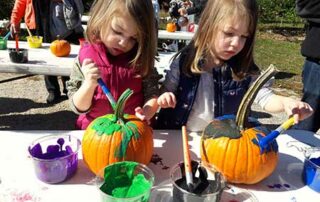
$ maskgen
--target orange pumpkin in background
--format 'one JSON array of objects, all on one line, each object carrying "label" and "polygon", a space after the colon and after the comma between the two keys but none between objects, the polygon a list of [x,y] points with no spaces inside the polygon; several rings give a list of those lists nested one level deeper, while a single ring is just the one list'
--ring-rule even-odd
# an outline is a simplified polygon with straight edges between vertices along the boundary
[{"label": "orange pumpkin in background", "polygon": [[62,57],[69,56],[69,55],[71,51],[71,46],[69,42],[65,40],[62,40],[58,39],[54,41],[53,41],[50,46],[50,49],[53,54],[58,57]]},{"label": "orange pumpkin in background", "polygon": [[219,117],[211,122],[205,129],[202,135],[200,148],[201,158],[204,161],[212,165],[223,174],[227,181],[232,183],[255,184],[272,174],[278,163],[278,146],[276,140],[273,140],[268,146],[266,150],[261,150],[258,143],[261,138],[268,134],[268,130],[260,125],[252,124],[253,122],[248,119],[251,105],[256,95],[265,82],[271,78],[275,74],[276,70],[271,65],[268,70],[257,79],[244,96],[240,105],[236,116],[227,116]]},{"label": "orange pumpkin in background", "polygon": [[168,23],[167,23],[166,27],[166,31],[171,32],[175,32],[176,30],[176,24],[174,22],[170,22]]}]

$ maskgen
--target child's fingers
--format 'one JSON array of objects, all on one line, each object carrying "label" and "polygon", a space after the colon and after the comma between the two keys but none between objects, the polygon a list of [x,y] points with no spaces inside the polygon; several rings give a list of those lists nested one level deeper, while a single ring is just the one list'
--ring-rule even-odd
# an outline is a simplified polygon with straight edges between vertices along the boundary
[{"label": "child's fingers", "polygon": [[299,115],[299,120],[303,120],[309,117],[313,114],[313,110],[311,106],[307,103],[302,102],[304,103],[303,104],[299,106],[299,111],[300,117]]},{"label": "child's fingers", "polygon": [[83,65],[87,65],[94,62],[93,61],[93,60],[89,58],[85,58],[83,61],[82,65],[85,66]]},{"label": "child's fingers", "polygon": [[146,116],[145,116],[142,108],[141,107],[137,107],[136,109],[135,107],[135,116],[139,118],[140,120],[145,121],[146,121]]},{"label": "child's fingers", "polygon": [[168,93],[168,94],[167,98],[166,96],[167,102],[169,106],[170,107],[174,108],[176,104],[176,99],[174,94],[172,93]]},{"label": "child's fingers", "polygon": [[166,108],[170,107],[174,108],[176,103],[176,99],[174,94],[170,92],[169,92],[162,94],[158,99],[157,101],[158,105],[162,108]]},{"label": "child's fingers", "polygon": [[294,104],[290,111],[291,114],[288,115],[293,115],[295,122],[296,125],[299,121],[299,120],[303,120],[307,118],[312,115],[313,111],[312,107],[307,103],[303,102],[298,102]]},{"label": "child's fingers", "polygon": [[99,69],[94,62],[90,59],[86,58],[83,62],[81,71],[82,71],[86,79],[88,79],[93,80],[91,79],[98,80],[96,79],[100,78],[100,71]]}]

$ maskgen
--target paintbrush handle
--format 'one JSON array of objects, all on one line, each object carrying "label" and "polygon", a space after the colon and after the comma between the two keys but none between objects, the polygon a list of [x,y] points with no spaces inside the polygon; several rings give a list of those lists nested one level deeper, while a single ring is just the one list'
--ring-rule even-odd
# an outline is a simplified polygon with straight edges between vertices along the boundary
[{"label": "paintbrush handle", "polygon": [[11,34],[11,31],[10,31],[5,35],[4,40],[7,40]]},{"label": "paintbrush handle", "polygon": [[32,34],[29,28],[28,27],[27,25],[26,27],[27,31],[30,37],[32,38]]},{"label": "paintbrush handle", "polygon": [[289,128],[293,125],[294,125],[294,118],[292,117],[290,118],[282,124],[276,129],[279,133],[281,133]]},{"label": "paintbrush handle", "polygon": [[271,132],[266,136],[262,138],[259,140],[259,144],[260,148],[265,149],[270,142],[271,142],[284,131],[291,127],[293,124],[294,126],[294,118],[292,117],[286,121],[282,124],[275,130]]},{"label": "paintbrush handle", "polygon": [[106,85],[100,77],[98,80],[97,80],[100,86],[107,97],[113,109],[114,111],[115,109],[116,103],[111,93],[107,87]]},{"label": "paintbrush handle", "polygon": [[190,155],[188,142],[188,138],[187,133],[186,126],[182,126],[182,130],[183,148],[184,164],[185,168],[186,182],[188,186],[191,185],[193,185],[193,180],[192,171]]},{"label": "paintbrush handle", "polygon": [[18,43],[19,39],[19,38],[17,34],[15,35],[15,39],[16,51],[19,52],[19,41]]}]

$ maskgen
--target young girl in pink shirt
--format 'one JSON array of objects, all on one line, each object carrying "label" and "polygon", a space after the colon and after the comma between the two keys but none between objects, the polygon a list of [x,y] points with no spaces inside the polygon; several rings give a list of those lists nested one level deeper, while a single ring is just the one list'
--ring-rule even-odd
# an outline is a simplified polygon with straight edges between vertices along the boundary
[{"label": "young girl in pink shirt", "polygon": [[113,109],[107,98],[98,84],[97,80],[101,78],[107,86],[115,100],[128,88],[133,89],[133,94],[129,99],[125,107],[124,112],[130,114],[134,114],[142,120],[149,121],[155,113],[158,107],[156,103],[158,95],[158,81],[160,77],[154,67],[154,62],[156,50],[156,34],[154,18],[150,17],[154,15],[151,1],[129,0],[99,0],[93,5],[87,27],[86,34],[88,43],[81,48],[68,84],[68,95],[73,110],[80,115],[76,123],[77,129],[85,129],[93,119],[103,115],[113,113]]}]

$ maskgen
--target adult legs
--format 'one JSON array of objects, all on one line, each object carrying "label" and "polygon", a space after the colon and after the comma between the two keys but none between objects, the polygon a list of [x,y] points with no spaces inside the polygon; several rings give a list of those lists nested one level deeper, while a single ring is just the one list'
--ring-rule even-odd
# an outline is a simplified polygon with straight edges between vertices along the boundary
[{"label": "adult legs", "polygon": [[46,76],[48,75],[44,76],[45,84],[47,90],[49,94],[47,98],[47,103],[53,103],[57,102],[60,98],[61,96],[60,89],[59,85],[58,78],[57,76]]},{"label": "adult legs", "polygon": [[70,78],[71,77],[63,76],[60,78],[62,79],[63,87],[63,92],[66,96],[67,94],[67,88],[66,83]]},{"label": "adult legs", "polygon": [[302,121],[297,125],[296,124],[295,129],[307,130],[315,132],[317,132],[320,127],[320,85],[319,81],[320,77],[320,63],[312,60],[306,59],[305,63],[304,64],[302,76],[303,88],[303,94],[302,101],[303,101],[309,104],[313,108],[314,112],[314,114],[310,117],[309,118]]},{"label": "adult legs", "polygon": [[[49,93],[46,101],[49,103],[49,104],[58,102],[60,100],[61,96],[60,88],[58,78],[57,76],[45,76],[45,85],[48,92]],[[66,81],[70,80],[69,79],[69,77],[64,77],[66,76],[62,77],[63,89],[63,93],[67,95]]]}]

